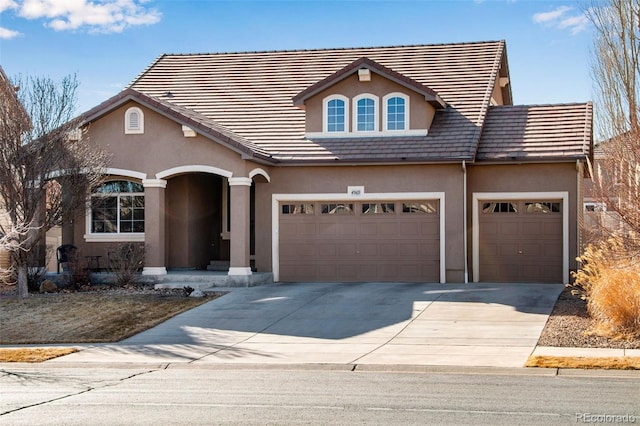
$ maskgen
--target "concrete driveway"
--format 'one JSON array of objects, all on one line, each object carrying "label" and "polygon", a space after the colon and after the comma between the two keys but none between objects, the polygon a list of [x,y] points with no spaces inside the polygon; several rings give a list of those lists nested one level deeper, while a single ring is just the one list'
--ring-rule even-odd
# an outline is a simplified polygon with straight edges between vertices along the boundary
[{"label": "concrete driveway", "polygon": [[89,346],[77,353],[53,360],[47,363],[84,362],[134,362],[216,364],[232,363],[257,364],[304,364],[313,363],[330,364],[437,365],[521,367],[533,350],[563,285],[559,284],[442,284],[386,283],[297,283],[233,289],[227,295],[173,318],[154,328],[115,344]]}]

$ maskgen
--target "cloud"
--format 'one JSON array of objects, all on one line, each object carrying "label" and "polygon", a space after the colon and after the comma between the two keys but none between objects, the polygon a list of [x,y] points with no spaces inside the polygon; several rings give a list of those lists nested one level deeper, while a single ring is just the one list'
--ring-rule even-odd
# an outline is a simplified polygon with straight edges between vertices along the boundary
[{"label": "cloud", "polygon": [[8,40],[16,37],[22,34],[19,33],[19,32],[11,30],[6,28],[0,27],[0,40],[5,39],[3,40]]},{"label": "cloud", "polygon": [[150,0],[0,0],[0,11],[11,8],[15,10],[18,16],[29,20],[44,19],[46,26],[57,31],[74,30],[85,30],[89,32],[108,33],[119,33],[130,27],[142,25],[151,25],[160,21],[162,15],[158,10],[145,6]]},{"label": "cloud", "polygon": [[533,15],[533,22],[559,29],[569,29],[573,35],[577,34],[586,29],[588,25],[588,20],[584,13],[575,13],[573,7],[565,6],[560,6],[553,10],[546,12],[537,13]]}]

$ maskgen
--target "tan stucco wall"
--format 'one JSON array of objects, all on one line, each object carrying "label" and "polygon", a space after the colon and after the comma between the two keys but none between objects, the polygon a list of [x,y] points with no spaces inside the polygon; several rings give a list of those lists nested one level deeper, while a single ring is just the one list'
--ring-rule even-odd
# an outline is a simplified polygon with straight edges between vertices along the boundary
[{"label": "tan stucco wall", "polygon": [[[149,179],[154,179],[156,173],[170,168],[187,165],[200,165],[215,166],[232,172],[238,176],[246,176],[246,162],[242,160],[239,154],[215,142],[201,136],[187,138],[183,135],[181,125],[153,111],[134,103],[130,102],[92,123],[89,130],[91,143],[101,146],[112,154],[110,167],[119,168],[146,173]],[[144,134],[124,134],[124,113],[130,106],[137,106],[141,108],[144,114]]]},{"label": "tan stucco wall", "polygon": [[426,102],[424,96],[414,92],[375,73],[371,73],[371,82],[360,82],[355,74],[308,99],[305,103],[306,119],[306,132],[323,132],[323,126],[323,100],[326,96],[339,94],[349,98],[349,121],[351,129],[348,131],[353,131],[353,97],[365,93],[373,94],[379,97],[378,129],[383,130],[383,97],[393,92],[400,92],[410,97],[410,120],[409,125],[410,129],[428,129],[433,119],[436,109]]},{"label": "tan stucco wall", "polygon": [[[176,167],[189,166],[202,166],[213,167],[232,173],[234,177],[248,177],[250,171],[258,167],[267,170],[269,168],[242,159],[240,154],[216,142],[200,136],[185,138],[180,124],[134,102],[129,102],[91,123],[89,130],[90,143],[100,147],[111,153],[111,159],[107,167],[145,174],[147,179],[155,179],[157,173]],[[220,226],[221,218],[210,218],[212,206],[198,200],[207,198],[214,203],[219,203],[221,185],[213,173],[199,176],[190,172],[184,176],[193,176],[182,195],[180,190],[172,191],[171,186],[179,185],[178,176],[166,176],[169,195],[187,197],[190,204],[189,211],[183,212],[196,226],[206,229],[206,233],[196,233],[196,239],[180,241],[182,230],[175,229],[168,215],[165,223],[171,223],[165,231],[167,245],[174,240],[181,246],[170,251],[165,248],[165,259],[178,267],[204,267],[214,257],[228,259],[229,246],[228,241],[215,240],[221,231],[212,227]],[[86,216],[82,214],[75,218],[72,225],[65,226],[63,232],[63,242],[77,245],[82,256],[89,255],[102,255],[101,266],[106,265],[106,255],[119,243],[86,243],[83,236],[86,232]],[[132,105],[141,108],[144,114],[144,134],[124,134],[124,113]],[[159,245],[159,236],[147,231],[145,236],[147,246]],[[140,179],[112,175],[109,180],[122,179],[140,182]],[[146,209],[158,208],[147,202]],[[215,225],[208,223],[212,219]],[[217,243],[218,247],[210,247]]]},{"label": "tan stucco wall", "polygon": [[538,192],[557,192],[568,191],[569,206],[569,270],[575,270],[577,266],[575,259],[578,254],[578,212],[582,207],[582,202],[578,203],[579,192],[578,179],[582,179],[582,173],[576,169],[576,163],[558,163],[556,164],[527,164],[505,165],[472,165],[468,167],[468,197],[469,213],[468,217],[469,235],[468,243],[470,260],[472,256],[472,248],[471,233],[472,227],[471,206],[473,193],[478,192],[506,192],[515,193]]},{"label": "tan stucco wall", "polygon": [[259,271],[272,271],[271,247],[272,241],[272,194],[313,194],[342,193],[347,194],[347,186],[365,186],[365,196],[359,199],[366,199],[366,193],[417,192],[445,192],[446,231],[446,278],[448,282],[462,282],[464,278],[464,256],[462,228],[463,220],[463,174],[461,164],[452,165],[405,166],[309,167],[280,167],[271,170],[271,183],[256,183],[256,266]]}]

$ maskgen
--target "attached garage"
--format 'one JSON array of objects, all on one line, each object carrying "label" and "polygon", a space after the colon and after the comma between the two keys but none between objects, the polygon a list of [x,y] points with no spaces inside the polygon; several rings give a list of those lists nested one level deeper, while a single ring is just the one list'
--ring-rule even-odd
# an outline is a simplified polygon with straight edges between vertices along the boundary
[{"label": "attached garage", "polygon": [[441,208],[439,199],[426,200],[330,200],[310,201],[290,200],[277,202],[277,255],[279,281],[361,282],[366,281],[441,282]]},{"label": "attached garage", "polygon": [[506,196],[501,199],[497,197],[481,199],[474,197],[474,268],[475,274],[474,281],[491,282],[567,282],[566,217],[566,201],[561,198],[544,198],[518,199]]}]

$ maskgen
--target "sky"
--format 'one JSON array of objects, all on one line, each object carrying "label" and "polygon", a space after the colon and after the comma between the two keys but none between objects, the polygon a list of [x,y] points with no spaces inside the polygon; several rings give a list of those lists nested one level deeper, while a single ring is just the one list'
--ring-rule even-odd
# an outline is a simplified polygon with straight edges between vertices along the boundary
[{"label": "sky", "polygon": [[50,77],[57,81],[70,74],[76,74],[79,82],[77,113],[81,113],[114,96],[163,53],[203,53],[383,46],[502,40],[506,41],[514,104],[535,104],[583,102],[593,99],[589,64],[593,30],[584,15],[584,0],[343,0],[339,1],[295,0],[282,1],[214,0],[0,0],[0,65],[10,78],[22,75]]}]

